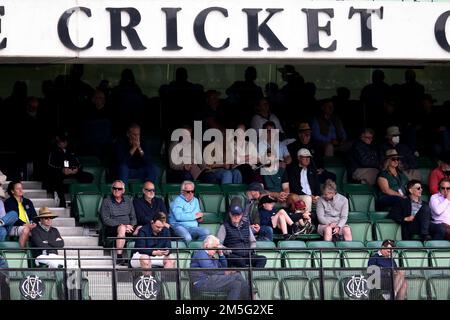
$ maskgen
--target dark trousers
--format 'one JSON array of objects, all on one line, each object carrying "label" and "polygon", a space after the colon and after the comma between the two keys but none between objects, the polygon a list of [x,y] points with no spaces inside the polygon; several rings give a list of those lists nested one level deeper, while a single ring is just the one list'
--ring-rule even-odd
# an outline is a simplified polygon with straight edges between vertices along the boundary
[{"label": "dark trousers", "polygon": [[411,240],[413,235],[419,234],[423,237],[429,235],[429,232],[431,220],[431,210],[428,206],[426,207],[422,206],[415,216],[414,220],[410,222],[405,222],[401,225],[402,231],[402,240]]},{"label": "dark trousers", "polygon": [[378,199],[376,203],[376,210],[381,211],[388,210],[389,208],[394,206],[401,201],[402,198],[398,196],[385,195],[381,195]]},{"label": "dark trousers", "polygon": [[430,226],[430,232],[434,240],[450,240],[450,226],[444,223],[438,224],[431,223]]},{"label": "dark trousers", "polygon": [[252,267],[257,268],[264,268],[266,264],[267,259],[265,256],[253,254],[252,253],[250,257],[248,256],[243,256],[232,253],[227,257],[227,259],[229,267],[233,267],[244,268],[251,265]]},{"label": "dark trousers", "polygon": [[227,300],[247,300],[249,296],[249,288],[248,284],[245,280],[240,273],[233,273],[226,275],[213,275],[208,277],[207,281],[196,289],[201,291],[218,292],[223,292],[227,294]]}]

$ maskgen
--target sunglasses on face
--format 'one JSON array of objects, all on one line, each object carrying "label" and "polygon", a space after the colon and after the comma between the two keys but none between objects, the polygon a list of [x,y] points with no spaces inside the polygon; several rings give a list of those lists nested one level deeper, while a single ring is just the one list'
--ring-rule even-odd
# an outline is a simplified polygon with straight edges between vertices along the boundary
[{"label": "sunglasses on face", "polygon": [[418,187],[414,187],[413,189],[420,190],[422,190],[422,186],[416,186]]},{"label": "sunglasses on face", "polygon": [[183,190],[183,192],[190,194],[190,193],[193,194],[194,192],[194,190]]},{"label": "sunglasses on face", "polygon": [[150,189],[144,188],[144,191],[149,192],[153,192],[154,194],[155,190],[156,189]]},{"label": "sunglasses on face", "polygon": [[442,190],[445,191],[443,190],[450,191],[450,187],[440,187],[440,190]]},{"label": "sunglasses on face", "polygon": [[49,217],[45,217],[40,219],[46,220],[50,220],[53,218]]},{"label": "sunglasses on face", "polygon": [[115,191],[121,191],[125,189],[121,187],[120,187],[112,187],[112,190]]}]

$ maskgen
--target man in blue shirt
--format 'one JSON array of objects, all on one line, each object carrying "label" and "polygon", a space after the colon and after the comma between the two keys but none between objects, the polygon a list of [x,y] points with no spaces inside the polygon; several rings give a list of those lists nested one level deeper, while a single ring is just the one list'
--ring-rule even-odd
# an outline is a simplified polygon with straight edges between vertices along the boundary
[{"label": "man in blue shirt", "polygon": [[198,220],[202,220],[203,214],[200,210],[198,199],[194,197],[195,187],[194,182],[186,180],[181,185],[181,194],[175,198],[175,200],[171,203],[170,208],[169,222],[172,226],[176,235],[184,238],[185,242],[188,243],[193,240],[204,240],[209,233],[208,229],[199,227]]},{"label": "man in blue shirt", "polygon": [[372,291],[377,292],[385,292],[386,294],[390,294],[392,290],[392,271],[394,278],[394,295],[396,300],[404,300],[406,296],[407,288],[407,284],[405,280],[405,275],[403,270],[397,270],[397,265],[395,261],[392,257],[392,249],[395,245],[395,242],[392,240],[384,240],[382,244],[382,248],[370,258],[368,262],[368,266],[377,266],[381,268],[381,291],[372,289]]},{"label": "man in blue shirt", "polygon": [[[233,300],[248,299],[250,290],[249,286],[240,273],[228,271],[220,270],[220,268],[227,268],[227,261],[221,249],[222,247],[218,238],[212,235],[208,235],[204,241],[203,246],[204,250],[196,250],[191,259],[191,268],[217,269],[218,270],[211,270],[191,271],[190,274],[191,280],[193,287],[199,291],[204,291],[221,293],[222,292],[226,294],[228,300]],[[218,258],[215,257],[216,253],[218,254]]]},{"label": "man in blue shirt", "polygon": [[170,255],[171,243],[169,230],[164,226],[166,222],[166,215],[160,212],[155,214],[150,222],[142,227],[139,232],[135,245],[130,263],[133,268],[141,268],[148,269],[154,266],[168,268],[173,268],[175,263],[174,256]]}]

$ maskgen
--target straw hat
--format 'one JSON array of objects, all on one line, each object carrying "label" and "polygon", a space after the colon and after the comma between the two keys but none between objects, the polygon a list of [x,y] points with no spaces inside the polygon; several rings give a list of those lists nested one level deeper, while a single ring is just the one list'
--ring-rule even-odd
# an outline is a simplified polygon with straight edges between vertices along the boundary
[{"label": "straw hat", "polygon": [[39,211],[37,216],[34,217],[34,220],[38,220],[38,219],[50,217],[48,218],[54,218],[58,216],[57,214],[52,213],[48,207],[41,207]]}]

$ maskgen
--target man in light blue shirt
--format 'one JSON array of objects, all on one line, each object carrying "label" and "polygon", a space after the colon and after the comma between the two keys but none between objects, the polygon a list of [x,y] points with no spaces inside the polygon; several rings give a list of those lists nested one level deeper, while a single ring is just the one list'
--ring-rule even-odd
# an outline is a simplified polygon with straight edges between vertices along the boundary
[{"label": "man in light blue shirt", "polygon": [[209,230],[198,226],[198,220],[202,220],[203,214],[200,210],[198,199],[194,197],[195,187],[194,183],[191,181],[184,181],[181,185],[181,194],[175,198],[175,199],[170,205],[169,225],[172,225],[176,235],[184,238],[185,242],[188,243],[193,240],[204,240],[209,233]]}]

